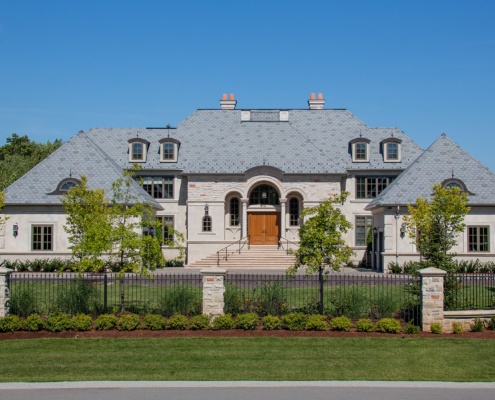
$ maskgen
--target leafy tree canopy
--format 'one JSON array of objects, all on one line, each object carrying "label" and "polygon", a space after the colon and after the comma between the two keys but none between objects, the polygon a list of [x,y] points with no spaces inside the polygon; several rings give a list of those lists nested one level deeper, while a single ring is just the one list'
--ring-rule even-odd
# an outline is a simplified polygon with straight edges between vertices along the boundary
[{"label": "leafy tree canopy", "polygon": [[417,198],[415,206],[409,204],[408,209],[409,215],[404,216],[404,221],[409,237],[413,239],[422,258],[434,267],[449,271],[452,266],[452,261],[456,254],[450,250],[457,244],[457,235],[464,231],[466,226],[463,220],[469,211],[468,202],[468,193],[462,191],[457,187],[444,187],[440,184],[435,184],[433,188],[433,197],[431,202],[423,198]]},{"label": "leafy tree canopy", "polygon": [[339,270],[342,264],[347,263],[353,254],[352,250],[346,243],[343,237],[352,226],[342,213],[339,206],[343,205],[348,195],[348,191],[326,200],[316,207],[306,208],[301,211],[301,218],[309,217],[301,226],[299,232],[300,241],[299,248],[295,253],[296,258],[296,262],[288,271],[289,274],[294,274],[299,267],[305,266],[308,273],[312,273],[333,270]]},{"label": "leafy tree canopy", "polygon": [[30,140],[27,135],[21,136],[14,133],[10,137],[6,139],[6,144],[0,147],[0,190],[4,189],[15,181],[61,146],[62,141],[58,139],[53,142],[39,143]]}]

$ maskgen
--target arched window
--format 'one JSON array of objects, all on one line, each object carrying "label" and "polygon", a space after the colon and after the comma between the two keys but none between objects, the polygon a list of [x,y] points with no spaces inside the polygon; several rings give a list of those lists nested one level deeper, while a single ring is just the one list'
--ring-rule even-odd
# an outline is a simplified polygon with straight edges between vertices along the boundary
[{"label": "arched window", "polygon": [[210,216],[204,216],[202,220],[202,231],[205,232],[211,232],[212,230],[212,220]]},{"label": "arched window", "polygon": [[77,186],[78,184],[77,182],[72,180],[69,180],[61,184],[59,190],[62,191],[67,191],[72,187]]},{"label": "arched window", "polygon": [[289,217],[290,215],[289,224],[291,226],[299,226],[300,212],[299,203],[299,199],[295,197],[291,197],[289,201]]},{"label": "arched window", "polygon": [[240,221],[239,214],[239,198],[235,197],[232,197],[230,201],[230,225],[233,226],[239,226]]},{"label": "arched window", "polygon": [[464,182],[459,179],[454,178],[450,178],[445,180],[441,183],[443,187],[448,188],[457,188],[462,192],[468,192],[468,191]]},{"label": "arched window", "polygon": [[276,189],[271,186],[266,184],[262,184],[254,188],[250,196],[250,205],[279,205],[279,195]]}]

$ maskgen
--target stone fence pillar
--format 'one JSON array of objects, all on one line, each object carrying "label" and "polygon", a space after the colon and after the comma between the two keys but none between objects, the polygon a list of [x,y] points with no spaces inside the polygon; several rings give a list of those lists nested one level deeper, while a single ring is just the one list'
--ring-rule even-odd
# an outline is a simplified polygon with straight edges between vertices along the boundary
[{"label": "stone fence pillar", "polygon": [[435,268],[427,268],[418,271],[421,278],[421,300],[422,318],[421,322],[423,331],[430,331],[431,325],[432,323],[437,322],[443,326],[444,314],[444,282],[446,271]]},{"label": "stone fence pillar", "polygon": [[4,267],[0,267],[0,317],[4,317],[8,315],[9,311],[9,301],[10,297],[9,288],[9,284],[10,274],[14,271]]},{"label": "stone fence pillar", "polygon": [[209,268],[199,271],[203,276],[203,314],[215,316],[224,315],[224,290],[225,292],[224,279],[227,271],[225,269],[217,268]]}]

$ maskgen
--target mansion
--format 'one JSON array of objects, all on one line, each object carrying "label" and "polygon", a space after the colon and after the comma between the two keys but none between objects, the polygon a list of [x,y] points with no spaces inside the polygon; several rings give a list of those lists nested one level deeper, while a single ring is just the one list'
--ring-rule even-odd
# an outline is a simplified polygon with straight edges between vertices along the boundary
[{"label": "mansion", "polygon": [[[63,228],[66,220],[60,197],[84,175],[92,188],[103,188],[109,194],[113,182],[135,163],[141,164],[140,179],[132,188],[135,196],[152,205],[157,217],[163,219],[165,240],[168,235],[167,224],[185,235],[186,265],[190,266],[239,241],[250,246],[278,246],[281,242],[297,248],[301,211],[343,191],[351,193],[341,210],[354,227],[346,234],[346,240],[355,252],[354,263],[367,259],[376,271],[387,272],[389,262],[403,262],[419,258],[415,246],[404,233],[402,217],[418,197],[430,198],[434,183],[458,186],[469,193],[470,212],[466,218],[466,231],[458,237],[458,244],[454,249],[460,258],[478,258],[482,261],[495,260],[495,175],[443,134],[425,151],[399,129],[369,127],[346,109],[325,109],[323,96],[312,94],[305,109],[239,109],[233,95],[223,95],[218,109],[198,109],[175,128],[97,128],[79,133],[8,188],[3,213],[8,219],[0,233],[0,260],[51,257],[70,258],[68,238]],[[374,250],[367,254],[367,240],[371,234]],[[167,259],[176,254],[164,246]]]}]

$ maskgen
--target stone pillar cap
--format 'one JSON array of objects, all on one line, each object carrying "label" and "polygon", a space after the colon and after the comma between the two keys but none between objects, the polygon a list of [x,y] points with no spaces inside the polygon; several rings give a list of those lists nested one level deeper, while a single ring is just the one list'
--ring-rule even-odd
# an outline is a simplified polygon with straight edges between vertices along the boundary
[{"label": "stone pillar cap", "polygon": [[214,267],[209,268],[200,270],[200,273],[206,275],[223,275],[227,273],[227,270],[226,270],[222,268]]},{"label": "stone pillar cap", "polygon": [[445,271],[437,268],[431,267],[423,269],[417,271],[422,276],[444,276],[448,273]]},{"label": "stone pillar cap", "polygon": [[2,266],[1,268],[0,266],[0,274],[6,274],[14,271],[13,270],[13,269],[6,268]]}]

